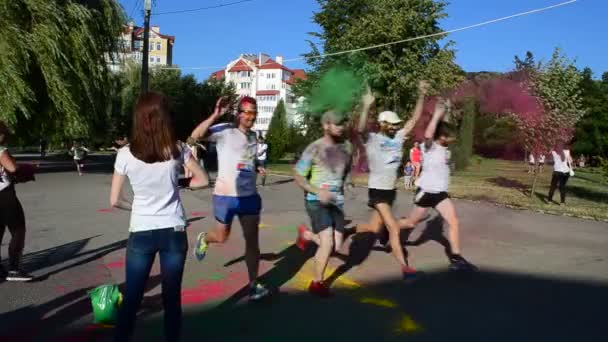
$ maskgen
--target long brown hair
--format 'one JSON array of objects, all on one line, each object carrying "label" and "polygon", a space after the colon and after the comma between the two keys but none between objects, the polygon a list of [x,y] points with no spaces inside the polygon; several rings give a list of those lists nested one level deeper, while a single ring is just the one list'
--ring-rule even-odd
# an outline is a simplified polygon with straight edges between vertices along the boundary
[{"label": "long brown hair", "polygon": [[168,102],[165,96],[156,92],[149,92],[139,96],[135,109],[133,117],[132,138],[130,145],[130,151],[136,158],[147,163],[152,163],[165,161],[178,158],[180,153],[178,149],[172,121],[169,112],[169,107]]}]

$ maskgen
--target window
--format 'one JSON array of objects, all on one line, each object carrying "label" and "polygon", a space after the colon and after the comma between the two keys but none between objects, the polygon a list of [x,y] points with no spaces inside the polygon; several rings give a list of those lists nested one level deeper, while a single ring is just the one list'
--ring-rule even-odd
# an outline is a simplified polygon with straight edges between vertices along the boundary
[{"label": "window", "polygon": [[251,83],[247,82],[241,82],[240,84],[240,88],[243,89],[249,89],[251,85]]},{"label": "window", "polygon": [[161,58],[160,57],[156,57],[156,62],[159,63],[161,62]]},{"label": "window", "polygon": [[271,74],[269,73],[265,74],[267,75],[267,79],[270,79],[271,78]]},{"label": "window", "polygon": [[153,42],[149,42],[149,50],[152,51],[154,47],[154,46]]},{"label": "window", "polygon": [[274,79],[276,75],[274,74],[276,73],[272,73],[272,78]]},{"label": "window", "polygon": [[271,88],[269,89],[274,90],[275,88],[275,84],[271,84]]},{"label": "window", "polygon": [[157,50],[161,50],[162,46],[161,42],[157,42],[156,47]]},{"label": "window", "polygon": [[150,57],[150,62],[154,62],[154,57]]},{"label": "window", "polygon": [[264,76],[264,73],[260,72],[259,76],[262,77]]}]

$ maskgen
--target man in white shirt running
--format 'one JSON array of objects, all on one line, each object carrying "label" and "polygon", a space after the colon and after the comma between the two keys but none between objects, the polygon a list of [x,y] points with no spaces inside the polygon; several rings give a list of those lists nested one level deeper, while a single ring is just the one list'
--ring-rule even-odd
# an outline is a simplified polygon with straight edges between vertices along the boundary
[{"label": "man in white shirt running", "polygon": [[388,229],[390,246],[393,254],[401,268],[403,279],[407,281],[414,280],[417,275],[416,270],[409,265],[404,254],[400,239],[400,231],[404,228],[410,228],[395,218],[392,212],[392,207],[396,197],[396,182],[403,155],[403,145],[406,138],[422,114],[424,99],[428,86],[427,82],[421,81],[418,86],[419,96],[412,116],[408,122],[401,128],[403,120],[392,111],[385,111],[379,114],[378,119],[380,126],[380,132],[367,132],[367,116],[369,107],[374,100],[369,92],[363,99],[363,110],[359,122],[358,130],[365,143],[369,167],[368,188],[369,201],[368,206],[374,210],[368,223],[356,225],[356,232],[361,233],[365,232],[380,233],[385,225]]},{"label": "man in white shirt running", "polygon": [[[251,300],[259,300],[269,295],[270,291],[257,281],[260,255],[259,244],[259,225],[262,202],[256,188],[256,167],[257,145],[256,134],[251,130],[257,117],[257,104],[255,99],[250,97],[242,97],[239,102],[235,123],[224,123],[212,126],[226,111],[229,105],[222,97],[217,101],[214,112],[193,130],[190,140],[196,140],[203,138],[217,144],[218,158],[218,170],[213,197],[214,216],[217,222],[215,228],[208,232],[199,234],[194,252],[198,259],[202,260],[206,254],[208,243],[223,243],[227,241],[234,217],[238,215],[243,231],[246,245],[245,252],[245,259],[248,271],[250,283],[250,289],[249,296]],[[265,168],[257,167],[258,172],[265,175]]]}]

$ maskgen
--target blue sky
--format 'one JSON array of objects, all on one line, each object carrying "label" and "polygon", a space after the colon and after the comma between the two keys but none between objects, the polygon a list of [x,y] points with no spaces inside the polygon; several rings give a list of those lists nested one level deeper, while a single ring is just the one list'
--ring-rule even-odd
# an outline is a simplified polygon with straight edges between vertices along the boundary
[{"label": "blue sky", "polygon": [[[161,32],[176,36],[174,52],[174,63],[182,67],[222,66],[242,53],[267,53],[272,56],[281,55],[286,58],[294,58],[309,50],[305,41],[308,37],[307,33],[317,29],[310,17],[318,8],[315,0],[254,0],[230,6],[197,12],[153,16],[151,22],[161,26]],[[605,18],[608,11],[608,0],[580,0],[573,4],[548,11],[454,34],[448,37],[456,43],[457,63],[467,71],[506,71],[512,68],[514,55],[524,55],[527,50],[532,51],[537,59],[549,59],[554,47],[560,47],[568,57],[575,58],[580,67],[588,66],[592,68],[596,77],[608,70],[608,31],[605,26]],[[447,9],[448,18],[441,21],[442,29],[447,30],[558,3],[564,0],[452,0]],[[152,13],[204,7],[228,3],[236,0],[157,0]],[[142,0],[120,0],[128,14],[132,13],[136,24],[143,25]],[[192,73],[200,80],[205,79],[214,69],[204,70],[184,70],[185,73]],[[287,64],[293,68],[306,68],[305,64],[300,61]],[[137,2],[137,10],[131,11]]]}]

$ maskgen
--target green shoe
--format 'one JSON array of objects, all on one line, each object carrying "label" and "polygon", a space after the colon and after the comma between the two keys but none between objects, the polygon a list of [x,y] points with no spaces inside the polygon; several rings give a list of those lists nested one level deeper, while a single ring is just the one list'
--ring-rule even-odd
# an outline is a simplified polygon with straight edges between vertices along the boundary
[{"label": "green shoe", "polygon": [[194,250],[194,254],[198,261],[202,261],[205,258],[208,246],[207,242],[205,241],[206,233],[202,232],[198,234],[196,244]]}]

